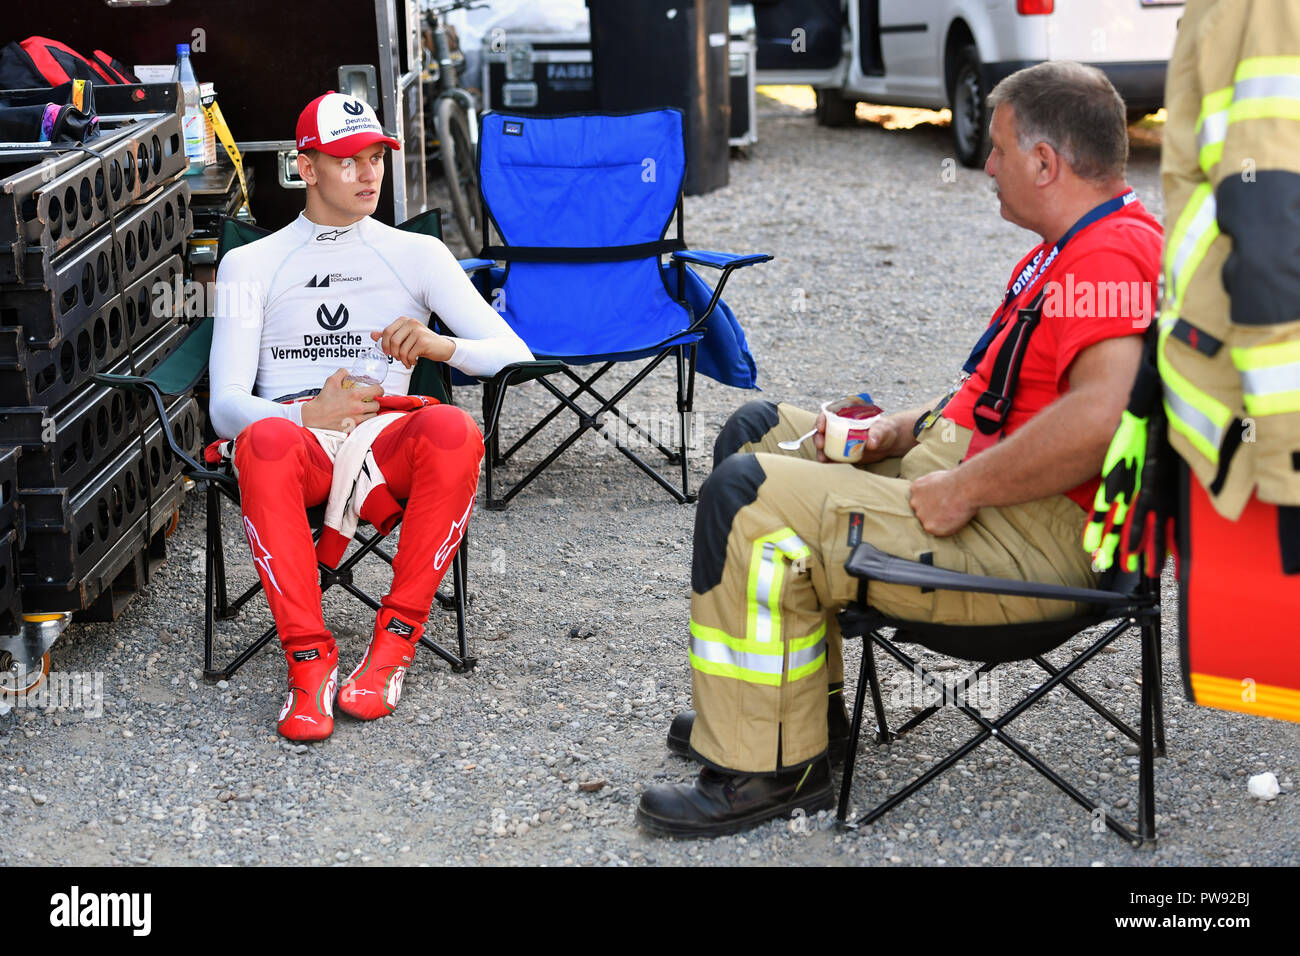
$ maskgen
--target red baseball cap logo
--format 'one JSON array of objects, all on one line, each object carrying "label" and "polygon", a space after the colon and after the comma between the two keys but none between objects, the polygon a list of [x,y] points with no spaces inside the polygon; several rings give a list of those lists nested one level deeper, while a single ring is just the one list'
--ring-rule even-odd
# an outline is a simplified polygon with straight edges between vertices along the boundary
[{"label": "red baseball cap logo", "polygon": [[312,148],[336,157],[352,157],[373,143],[381,143],[393,149],[401,149],[399,141],[381,127],[373,109],[365,101],[332,91],[313,100],[301,113],[297,123],[296,140],[298,149]]}]

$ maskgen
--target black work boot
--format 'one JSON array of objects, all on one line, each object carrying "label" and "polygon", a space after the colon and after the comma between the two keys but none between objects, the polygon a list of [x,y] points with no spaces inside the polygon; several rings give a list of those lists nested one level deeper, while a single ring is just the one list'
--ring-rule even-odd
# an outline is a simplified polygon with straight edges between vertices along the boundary
[{"label": "black work boot", "polygon": [[805,768],[767,776],[727,774],[705,766],[693,784],[662,784],[651,787],[643,793],[636,814],[637,821],[653,834],[683,837],[713,837],[745,830],[773,818],[790,816],[797,808],[810,815],[833,806],[834,798],[830,780],[829,762],[822,756]]},{"label": "black work boot", "polygon": [[[828,703],[828,755],[834,764],[842,763],[849,735],[850,723],[844,706],[842,691],[830,695]],[[671,723],[667,737],[667,747],[670,752],[685,757],[692,757],[689,741],[695,718],[695,710],[687,710],[677,714]]]}]

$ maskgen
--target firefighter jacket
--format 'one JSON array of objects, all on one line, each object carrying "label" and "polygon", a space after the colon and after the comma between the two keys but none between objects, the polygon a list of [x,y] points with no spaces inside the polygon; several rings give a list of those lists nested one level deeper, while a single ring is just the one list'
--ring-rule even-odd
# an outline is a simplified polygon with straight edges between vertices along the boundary
[{"label": "firefighter jacket", "polygon": [[1162,174],[1167,213],[1158,357],[1171,443],[1208,491],[1220,515],[1236,521],[1253,490],[1264,503],[1300,507],[1300,3],[1275,0],[1188,0],[1167,76]]}]

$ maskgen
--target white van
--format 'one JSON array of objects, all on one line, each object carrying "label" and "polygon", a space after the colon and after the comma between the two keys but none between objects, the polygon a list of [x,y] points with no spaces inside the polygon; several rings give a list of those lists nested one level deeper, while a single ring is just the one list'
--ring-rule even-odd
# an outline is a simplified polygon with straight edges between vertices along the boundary
[{"label": "white van", "polygon": [[755,0],[758,83],[807,84],[817,89],[817,119],[826,126],[850,122],[858,101],[936,109],[951,107],[954,145],[962,163],[979,166],[988,153],[987,93],[1000,79],[1021,68],[1049,59],[1069,59],[1091,64],[1105,71],[1126,101],[1132,119],[1162,106],[1165,74],[1184,0]]}]

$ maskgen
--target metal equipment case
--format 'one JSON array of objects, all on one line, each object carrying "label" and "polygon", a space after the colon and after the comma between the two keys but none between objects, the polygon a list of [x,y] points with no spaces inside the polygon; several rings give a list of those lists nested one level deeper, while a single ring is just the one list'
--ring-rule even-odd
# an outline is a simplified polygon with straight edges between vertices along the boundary
[{"label": "metal equipment case", "polygon": [[186,336],[179,301],[160,296],[159,288],[179,288],[184,276],[184,254],[193,223],[180,123],[178,84],[152,84],[97,88],[96,105],[103,132],[89,144],[94,154],[72,147],[13,147],[0,152],[0,672],[0,705],[8,706],[9,695],[37,685],[49,665],[48,650],[73,612],[93,620],[113,619],[165,554],[165,538],[175,523],[184,489],[178,462],[163,438],[168,431],[191,453],[201,446],[203,417],[190,394],[175,396],[163,416],[140,397],[95,383],[96,373],[147,372],[170,354]]},{"label": "metal equipment case", "polygon": [[731,147],[748,148],[757,142],[756,70],[756,23],[752,4],[733,4],[729,11],[729,40],[728,53],[731,114],[730,122],[729,143]]},{"label": "metal equipment case", "polygon": [[80,0],[54,8],[37,4],[8,5],[0,31],[0,41],[19,40],[30,35],[53,36],[77,50],[107,49],[127,64],[174,63],[176,43],[189,42],[198,79],[215,84],[220,107],[260,186],[252,209],[260,225],[273,229],[289,223],[301,211],[304,199],[296,171],[294,133],[298,113],[315,96],[334,89],[365,99],[376,109],[382,124],[402,142],[382,186],[377,219],[394,225],[426,209],[423,102],[420,79],[422,65],[419,0],[316,0],[312,3],[269,3],[257,0],[176,0],[142,6],[138,0]]},{"label": "metal equipment case", "polygon": [[568,34],[510,34],[496,42],[490,36],[484,49],[482,84],[484,108],[521,113],[556,114],[574,112],[590,112],[597,108],[589,32]]}]

